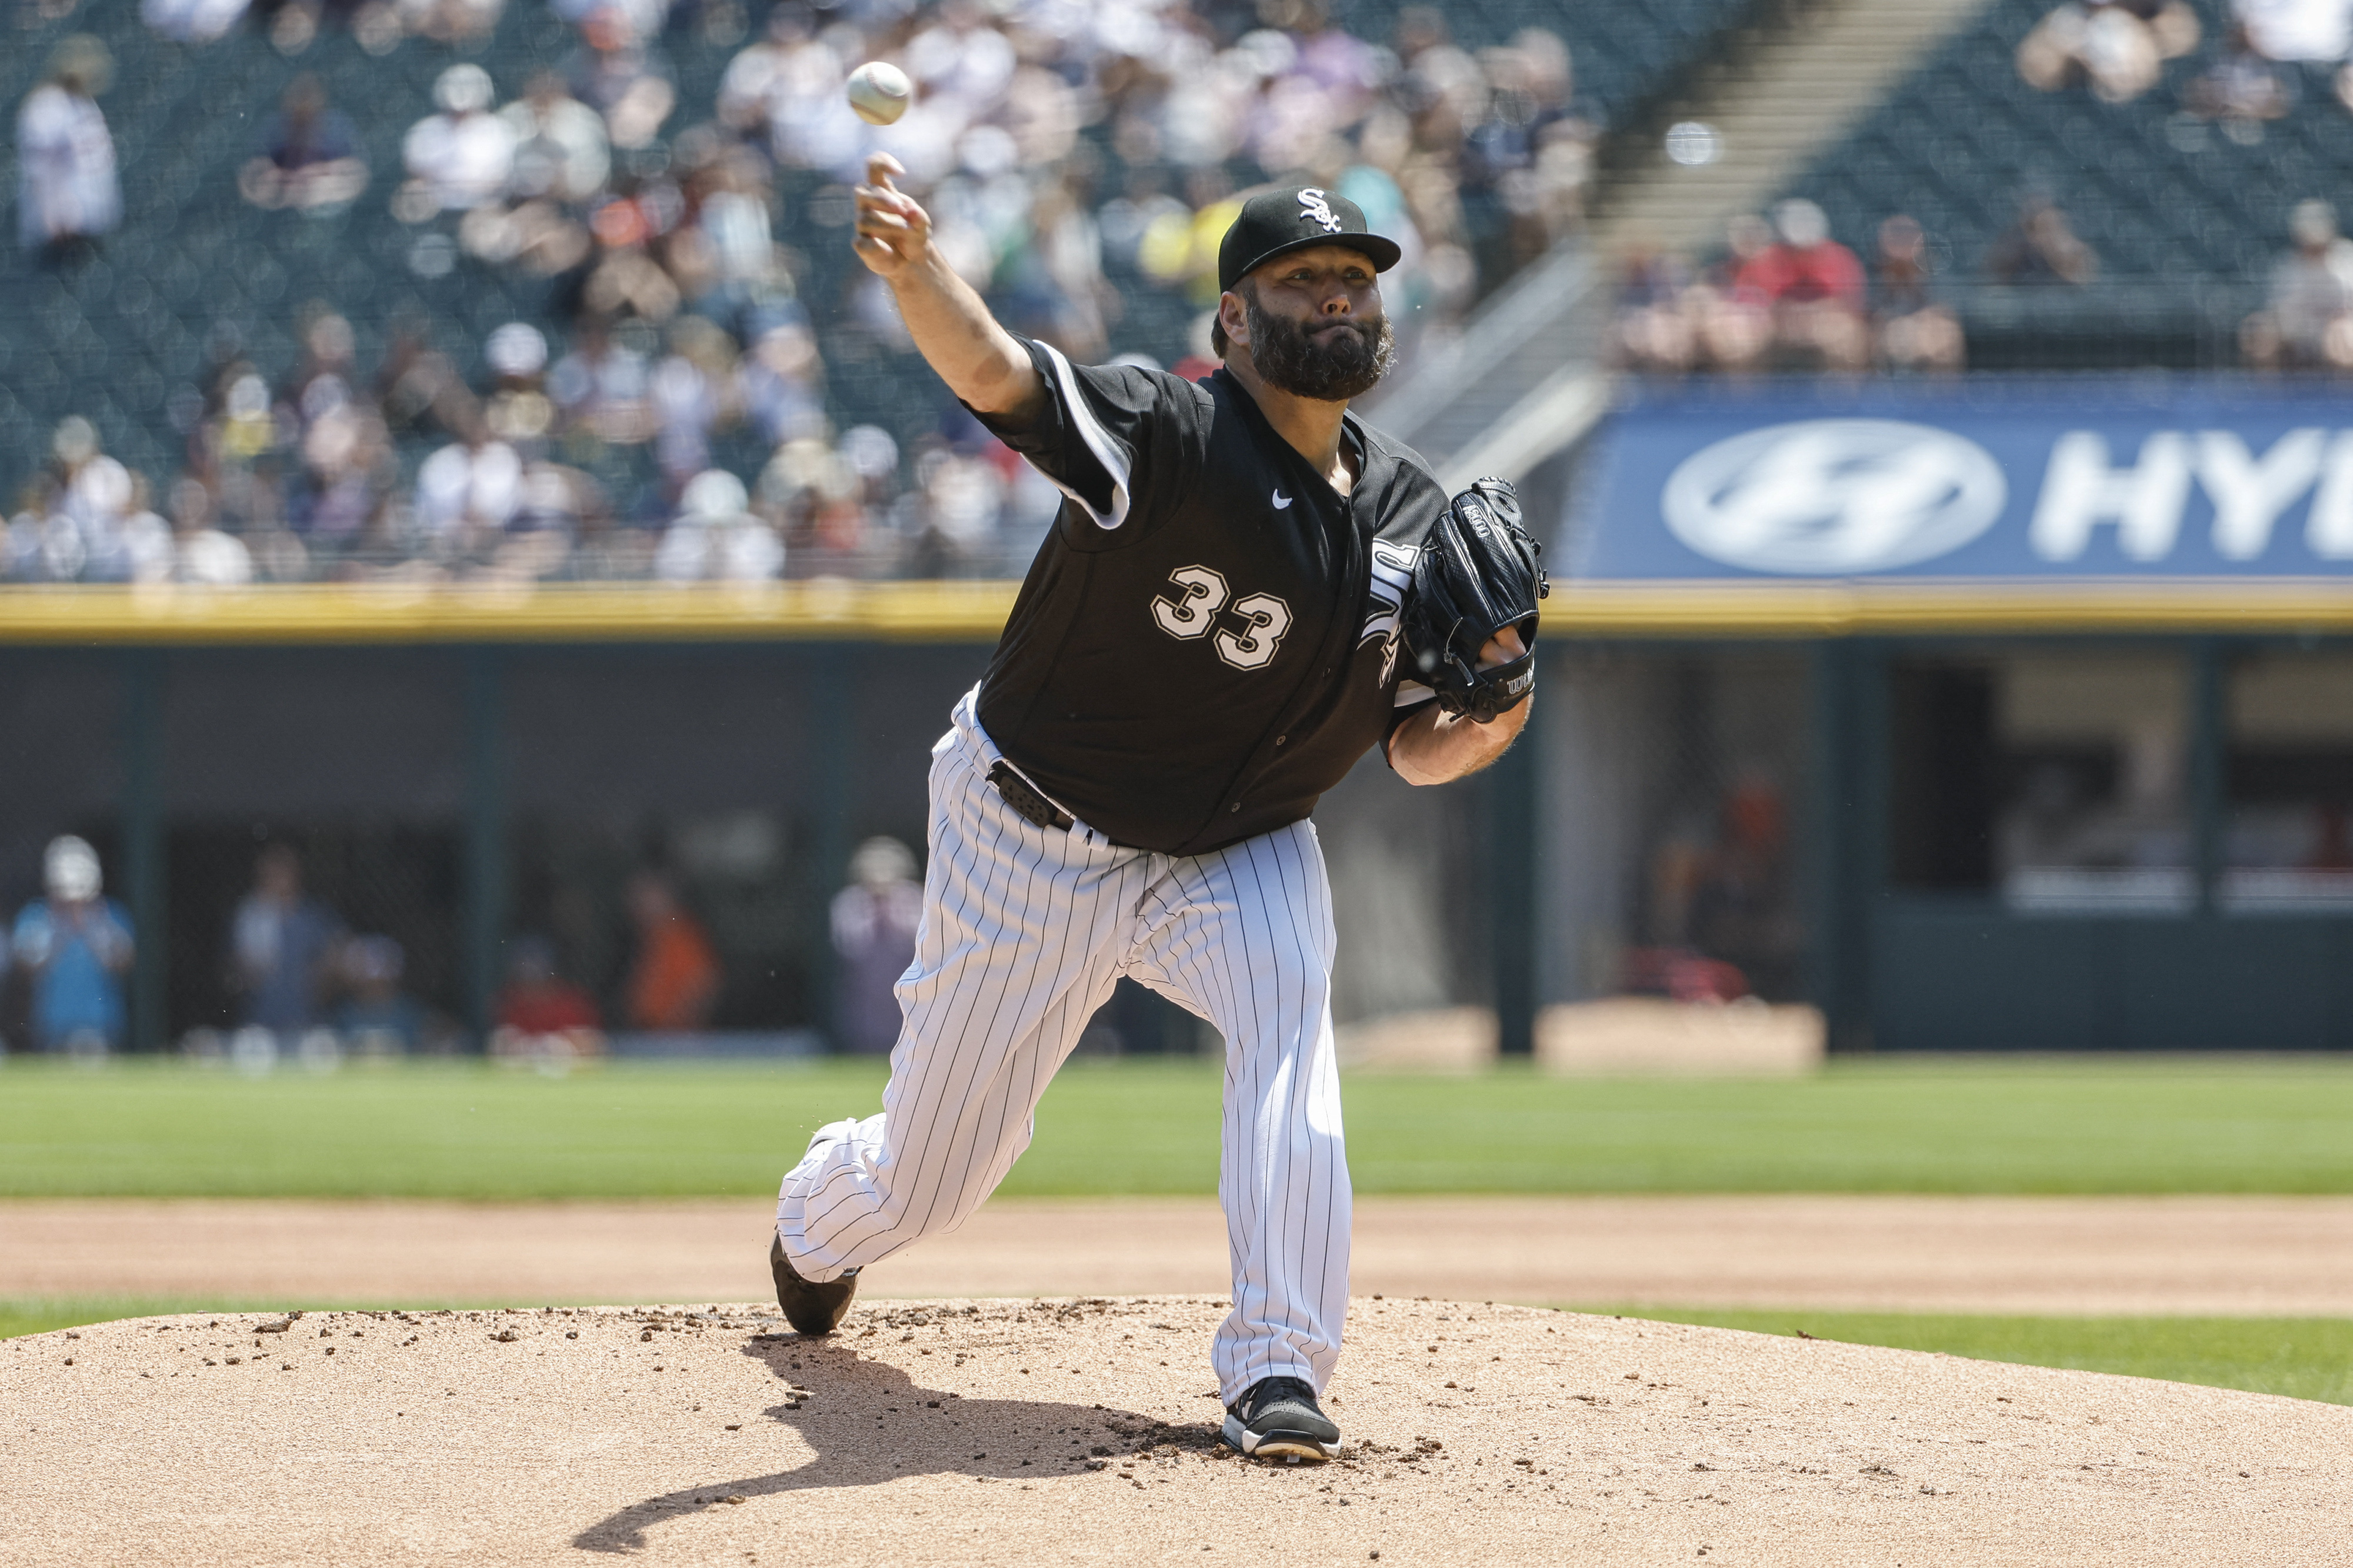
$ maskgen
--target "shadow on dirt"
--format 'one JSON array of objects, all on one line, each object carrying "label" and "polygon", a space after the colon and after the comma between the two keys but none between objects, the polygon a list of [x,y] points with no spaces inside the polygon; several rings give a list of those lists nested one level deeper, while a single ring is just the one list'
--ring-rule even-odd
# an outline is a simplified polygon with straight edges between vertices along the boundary
[{"label": "shadow on dirt", "polygon": [[1133,1411],[1050,1400],[974,1399],[921,1386],[901,1367],[864,1359],[842,1341],[781,1335],[750,1339],[741,1352],[763,1363],[792,1395],[762,1414],[801,1435],[816,1456],[792,1469],[702,1483],[629,1504],[577,1533],[571,1544],[586,1551],[626,1553],[646,1546],[646,1531],[677,1518],[764,1496],[821,1489],[868,1486],[917,1474],[961,1474],[989,1481],[1026,1481],[1082,1472],[1147,1442],[1210,1451],[1218,1444],[1209,1421],[1173,1426]]}]

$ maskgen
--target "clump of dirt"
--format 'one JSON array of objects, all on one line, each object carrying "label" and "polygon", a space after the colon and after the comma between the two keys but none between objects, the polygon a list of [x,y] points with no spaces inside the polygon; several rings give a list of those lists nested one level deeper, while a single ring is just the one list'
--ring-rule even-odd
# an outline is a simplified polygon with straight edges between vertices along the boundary
[{"label": "clump of dirt", "polygon": [[2342,1547],[2342,1499],[2353,1476],[2353,1410],[2284,1399],[1839,1344],[1464,1302],[1360,1299],[1328,1405],[1348,1445],[1335,1464],[1274,1468],[1239,1459],[1219,1445],[1207,1341],[1225,1304],[1199,1298],[889,1301],[855,1311],[836,1338],[802,1339],[767,1306],[246,1315],[131,1321],[0,1343],[0,1450],[13,1505],[0,1516],[0,1563],[333,1561],[341,1563],[572,1563],[587,1552],[674,1563],[798,1561],[818,1549],[828,1563],[1223,1562],[1626,1563],[2142,1564],[2182,1561],[2327,1561]]}]

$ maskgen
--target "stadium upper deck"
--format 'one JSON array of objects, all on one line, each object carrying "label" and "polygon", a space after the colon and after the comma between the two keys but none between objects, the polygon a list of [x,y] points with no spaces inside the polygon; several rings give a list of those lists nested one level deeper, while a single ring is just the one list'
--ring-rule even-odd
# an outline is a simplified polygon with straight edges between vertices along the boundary
[{"label": "stadium upper deck", "polygon": [[[47,0],[18,8],[0,84],[16,116],[24,243],[0,253],[0,496],[12,518],[0,577],[18,582],[1001,575],[1024,559],[1052,499],[955,416],[847,254],[845,182],[876,142],[907,160],[965,265],[1009,321],[1086,354],[1187,358],[1230,193],[1271,174],[1314,171],[1419,241],[1392,300],[1409,326],[1443,321],[1575,225],[1595,136],[1651,104],[1757,0],[1357,7],[1335,28],[1314,4],[752,9],[730,4],[409,5],[105,6]],[[121,185],[121,217],[85,242],[32,233],[45,155],[39,105],[58,120],[59,78],[100,112]],[[908,58],[926,85],[919,111],[889,134],[866,132],[839,105],[839,75],[867,54]]]}]

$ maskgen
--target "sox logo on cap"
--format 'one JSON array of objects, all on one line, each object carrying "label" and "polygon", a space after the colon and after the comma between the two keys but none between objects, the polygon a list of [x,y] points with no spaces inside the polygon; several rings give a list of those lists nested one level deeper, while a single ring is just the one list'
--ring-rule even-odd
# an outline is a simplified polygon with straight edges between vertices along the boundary
[{"label": "sox logo on cap", "polygon": [[1320,224],[1327,234],[1342,232],[1342,222],[1329,205],[1324,193],[1321,188],[1308,187],[1299,192],[1298,200],[1303,216]]}]

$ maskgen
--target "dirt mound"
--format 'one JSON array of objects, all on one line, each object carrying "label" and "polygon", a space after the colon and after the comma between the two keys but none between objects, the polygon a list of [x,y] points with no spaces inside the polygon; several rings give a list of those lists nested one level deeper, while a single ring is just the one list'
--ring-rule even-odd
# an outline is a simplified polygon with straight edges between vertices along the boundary
[{"label": "dirt mound", "polygon": [[589,1563],[602,1554],[706,1563],[1436,1563],[2128,1564],[2336,1561],[2353,1507],[2353,1409],[2137,1380],[1509,1307],[1360,1298],[1331,1400],[1350,1453],[1332,1467],[1260,1468],[1216,1447],[1205,1342],[1222,1308],[1199,1298],[876,1304],[829,1342],[802,1341],[760,1308],[172,1317],[28,1337],[0,1345],[0,1563]]}]

